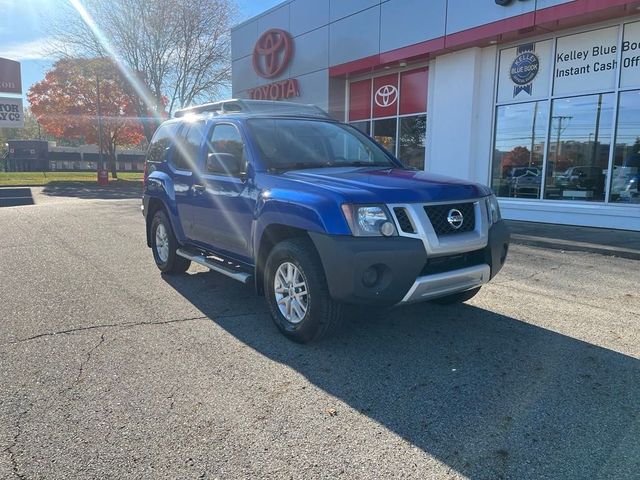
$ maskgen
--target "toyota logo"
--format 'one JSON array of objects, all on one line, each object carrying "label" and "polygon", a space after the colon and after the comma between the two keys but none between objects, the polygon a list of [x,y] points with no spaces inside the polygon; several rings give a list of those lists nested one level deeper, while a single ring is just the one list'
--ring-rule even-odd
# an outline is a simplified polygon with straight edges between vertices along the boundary
[{"label": "toyota logo", "polygon": [[284,71],[288,64],[293,52],[293,45],[292,40],[289,34],[283,30],[279,29],[270,29],[262,34],[255,44],[253,55],[253,67],[257,74],[264,78],[272,78],[276,77]]},{"label": "toyota logo", "polygon": [[447,216],[447,221],[452,228],[456,230],[462,227],[464,220],[464,216],[459,210],[455,209],[450,209]]},{"label": "toyota logo", "polygon": [[392,85],[384,85],[377,90],[375,94],[375,103],[380,107],[388,107],[392,105],[397,101],[398,95],[398,90],[396,86]]}]

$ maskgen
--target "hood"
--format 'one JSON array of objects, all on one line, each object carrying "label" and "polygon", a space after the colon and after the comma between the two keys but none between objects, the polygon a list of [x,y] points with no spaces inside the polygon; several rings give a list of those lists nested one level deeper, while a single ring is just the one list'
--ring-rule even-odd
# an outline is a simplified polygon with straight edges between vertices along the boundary
[{"label": "hood", "polygon": [[342,194],[352,203],[419,203],[468,200],[486,196],[492,193],[488,187],[475,183],[427,173],[422,171],[417,171],[394,168],[348,167],[310,169],[289,171],[281,176],[293,181],[310,184],[317,188],[324,188]]}]

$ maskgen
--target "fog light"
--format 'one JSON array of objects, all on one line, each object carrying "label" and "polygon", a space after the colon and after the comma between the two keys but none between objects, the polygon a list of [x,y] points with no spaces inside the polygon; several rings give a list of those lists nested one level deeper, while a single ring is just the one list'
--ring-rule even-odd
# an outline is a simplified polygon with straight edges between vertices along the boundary
[{"label": "fog light", "polygon": [[362,276],[362,280],[363,284],[367,287],[372,287],[377,283],[378,279],[378,270],[374,267],[370,267],[364,271]]},{"label": "fog light", "polygon": [[389,223],[388,221],[383,223],[380,227],[380,233],[384,236],[391,236],[395,234],[395,229],[394,225],[390,222]]}]

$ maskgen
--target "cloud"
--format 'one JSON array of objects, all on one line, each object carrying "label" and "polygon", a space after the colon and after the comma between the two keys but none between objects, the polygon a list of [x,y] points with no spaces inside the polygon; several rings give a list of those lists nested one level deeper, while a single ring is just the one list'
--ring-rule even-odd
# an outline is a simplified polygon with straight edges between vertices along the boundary
[{"label": "cloud", "polygon": [[52,46],[51,40],[45,37],[23,42],[18,42],[8,43],[0,46],[0,51],[3,57],[18,61],[33,60],[50,60],[54,58],[51,54]]}]

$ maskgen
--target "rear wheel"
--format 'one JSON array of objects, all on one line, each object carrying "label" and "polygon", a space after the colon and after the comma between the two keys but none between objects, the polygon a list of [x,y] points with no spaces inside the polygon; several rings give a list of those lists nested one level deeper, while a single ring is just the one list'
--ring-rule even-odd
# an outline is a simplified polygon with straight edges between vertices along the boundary
[{"label": "rear wheel", "polygon": [[439,298],[432,300],[432,302],[437,304],[444,305],[448,305],[458,303],[462,303],[471,299],[480,291],[481,287],[478,287],[473,289],[449,295]]},{"label": "rear wheel", "polygon": [[176,252],[179,246],[165,211],[159,210],[154,215],[151,226],[151,237],[152,249],[155,262],[159,269],[164,273],[181,273],[186,271],[189,267],[191,262],[187,259],[179,256]]},{"label": "rear wheel", "polygon": [[270,253],[266,263],[264,280],[266,298],[272,318],[282,333],[289,338],[297,342],[304,343],[319,339],[333,332],[338,328],[342,314],[342,306],[331,298],[320,259],[311,241],[304,238],[296,238],[278,243]]}]

